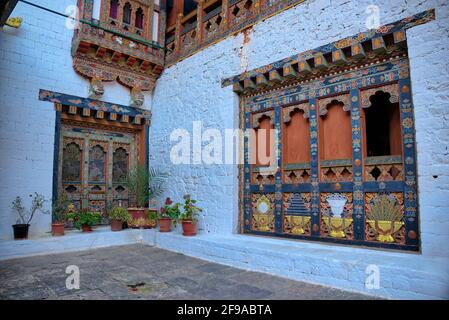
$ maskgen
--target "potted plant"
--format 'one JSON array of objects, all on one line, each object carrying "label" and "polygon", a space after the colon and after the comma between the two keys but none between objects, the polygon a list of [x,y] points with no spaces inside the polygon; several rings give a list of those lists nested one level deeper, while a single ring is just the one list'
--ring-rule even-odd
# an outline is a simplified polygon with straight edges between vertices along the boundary
[{"label": "potted plant", "polygon": [[172,223],[176,223],[180,215],[180,210],[179,208],[180,204],[178,203],[173,204],[172,200],[168,197],[167,197],[165,201],[165,203],[163,207],[161,207],[158,222],[159,220],[159,231],[162,232],[170,232]]},{"label": "potted plant", "polygon": [[121,231],[123,228],[123,224],[124,222],[128,222],[131,220],[131,216],[128,211],[128,210],[122,207],[113,207],[109,214],[109,218],[111,219],[111,230],[114,231]]},{"label": "potted plant", "polygon": [[157,218],[158,216],[157,209],[149,208],[148,211],[147,215],[148,217],[148,226],[149,228],[153,228],[157,226]]},{"label": "potted plant", "polygon": [[26,209],[23,205],[22,199],[19,195],[12,203],[12,209],[18,213],[18,218],[16,224],[12,225],[14,233],[14,239],[27,239],[30,224],[36,212],[39,211],[46,214],[50,212],[42,209],[46,200],[41,194],[35,193],[33,198],[34,195],[28,195],[31,197],[33,197],[32,202],[30,210],[26,210]]},{"label": "potted plant", "polygon": [[69,202],[65,194],[64,193],[56,199],[57,200],[53,202],[52,209],[52,235],[55,236],[62,236],[64,235],[65,221],[65,214],[67,213],[68,209]]},{"label": "potted plant", "polygon": [[82,230],[84,232],[90,232],[92,231],[92,227],[95,223],[99,223],[101,220],[101,214],[97,212],[90,212],[86,209],[84,209],[79,212],[76,212],[67,214],[67,218],[71,220],[73,220],[74,225],[78,230]]},{"label": "potted plant", "polygon": [[145,225],[141,220],[146,220],[149,227],[151,224],[148,218],[148,210],[147,205],[150,199],[159,195],[162,194],[163,190],[164,175],[153,168],[148,169],[141,165],[139,165],[136,170],[132,171],[127,178],[127,185],[130,197],[129,201],[131,206],[127,209],[133,219],[127,224],[131,227],[141,227]]},{"label": "potted plant", "polygon": [[183,234],[185,236],[192,236],[196,235],[196,226],[197,222],[196,215],[203,210],[194,204],[198,201],[191,199],[190,195],[184,195],[184,199],[183,212],[180,217],[182,222]]}]

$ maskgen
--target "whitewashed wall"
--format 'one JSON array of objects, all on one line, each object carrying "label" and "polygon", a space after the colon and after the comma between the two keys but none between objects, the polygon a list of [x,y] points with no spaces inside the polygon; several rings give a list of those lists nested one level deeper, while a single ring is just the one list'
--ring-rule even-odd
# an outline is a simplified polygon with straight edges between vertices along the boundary
[{"label": "whitewashed wall", "polygon": [[[0,32],[0,179],[0,239],[12,239],[12,226],[16,220],[16,215],[10,208],[10,204],[16,196],[23,196],[28,207],[30,202],[28,195],[36,191],[51,199],[52,190],[55,114],[52,103],[39,101],[37,96],[40,88],[83,97],[88,96],[88,81],[75,73],[72,67],[71,48],[72,30],[66,29],[66,19],[19,2],[10,17],[20,16],[24,19],[22,25],[18,30],[5,26]],[[129,104],[130,98],[129,90],[114,82],[105,84],[105,92],[103,100],[120,104]],[[51,216],[38,214],[32,222],[30,236],[39,236],[51,230]],[[68,6],[77,4],[75,0],[35,0],[34,3],[64,13]],[[148,104],[151,98],[147,95],[146,99]]]}]

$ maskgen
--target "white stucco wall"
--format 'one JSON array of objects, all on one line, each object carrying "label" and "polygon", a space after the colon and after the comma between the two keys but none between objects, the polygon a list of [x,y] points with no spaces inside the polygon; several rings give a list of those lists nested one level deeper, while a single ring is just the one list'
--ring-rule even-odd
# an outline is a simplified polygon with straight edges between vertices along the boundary
[{"label": "white stucco wall", "polygon": [[[76,74],[72,67],[71,46],[73,31],[66,28],[66,19],[56,15],[19,2],[10,17],[20,16],[24,19],[22,25],[18,30],[5,26],[0,32],[0,162],[0,239],[12,239],[12,225],[16,220],[16,215],[10,208],[10,203],[18,196],[23,197],[28,208],[30,203],[28,195],[36,191],[51,199],[52,192],[55,115],[52,103],[39,101],[37,96],[40,88],[87,98],[89,84],[87,80]],[[130,91],[114,81],[114,83],[105,83],[105,93],[102,100],[115,103],[128,105],[130,100]],[[31,223],[30,236],[35,237],[51,230],[51,216],[38,214]],[[63,13],[69,5],[77,5],[75,0],[36,0],[32,2],[56,11]],[[146,105],[152,99],[146,94]],[[51,203],[47,203],[48,209]]]},{"label": "white stucco wall", "polygon": [[[158,81],[153,99],[153,120],[151,130],[151,146],[150,163],[162,167],[171,174],[169,194],[176,201],[182,200],[182,193],[188,193],[198,199],[204,210],[200,223],[200,233],[213,235],[210,242],[203,236],[197,241],[177,242],[169,236],[158,244],[162,247],[228,264],[250,268],[339,287],[363,289],[365,256],[371,256],[370,262],[382,267],[384,292],[375,294],[391,297],[449,297],[449,246],[445,245],[449,242],[449,126],[447,112],[449,105],[449,71],[447,60],[449,53],[449,9],[447,1],[381,1],[309,0],[297,6],[256,25],[248,34],[249,42],[243,45],[244,37],[242,33],[224,40],[166,69]],[[170,162],[170,147],[176,144],[170,141],[170,133],[175,129],[182,128],[192,132],[192,122],[202,120],[204,128],[238,128],[238,100],[231,87],[221,88],[220,80],[307,50],[365,31],[366,7],[371,4],[379,5],[381,24],[393,22],[431,8],[436,8],[437,20],[407,30],[416,125],[418,160],[418,177],[422,250],[421,254],[397,253],[360,248],[349,249],[326,244],[284,243],[298,255],[298,260],[286,252],[284,256],[278,251],[264,250],[267,246],[281,246],[283,239],[265,239],[261,242],[250,236],[234,236],[238,214],[238,173],[235,165],[175,165]],[[315,259],[300,255],[301,251],[307,252],[312,246],[315,253],[321,247],[322,257]],[[340,279],[339,272],[348,272],[347,267],[352,264],[358,271],[344,279]],[[418,279],[414,270],[419,270],[434,275]],[[354,261],[346,261],[348,249],[352,254]],[[311,265],[312,271],[302,268],[303,264]],[[232,243],[240,245],[232,250]]]}]

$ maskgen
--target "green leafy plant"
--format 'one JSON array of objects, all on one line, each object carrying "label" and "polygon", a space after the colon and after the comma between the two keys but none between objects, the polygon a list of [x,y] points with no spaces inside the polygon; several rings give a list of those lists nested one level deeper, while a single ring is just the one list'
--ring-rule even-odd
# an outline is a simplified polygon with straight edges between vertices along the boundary
[{"label": "green leafy plant", "polygon": [[12,203],[11,208],[16,211],[18,215],[17,224],[30,224],[36,212],[39,211],[45,214],[49,214],[49,211],[43,209],[45,201],[47,201],[44,196],[35,192],[33,197],[32,193],[28,197],[32,197],[32,201],[31,208],[28,210],[24,207],[22,198],[18,195]]},{"label": "green leafy plant", "polygon": [[159,218],[171,218],[175,225],[181,214],[180,207],[181,203],[173,203],[173,202],[168,196],[165,201],[165,203],[163,207],[161,207],[159,214]]},{"label": "green leafy plant", "polygon": [[86,225],[91,226],[101,221],[101,214],[97,212],[91,212],[86,209],[83,210],[79,212],[71,213],[67,214],[67,219],[72,220],[74,225],[77,229],[81,230],[83,225]]},{"label": "green leafy plant", "polygon": [[190,195],[186,194],[183,198],[184,198],[183,211],[180,216],[181,221],[182,220],[191,220],[194,222],[196,222],[197,215],[201,212],[202,212],[202,209],[195,205],[197,201],[198,200],[191,199]]},{"label": "green leafy plant", "polygon": [[157,211],[155,210],[148,210],[148,214],[147,212],[148,218],[150,220],[156,220],[158,216]]},{"label": "green leafy plant", "polygon": [[132,206],[141,207],[139,208],[146,207],[150,199],[162,195],[164,191],[164,186],[166,174],[159,171],[153,168],[147,169],[145,166],[139,165],[136,170],[131,171],[127,178],[126,184],[128,188],[130,197],[130,202]]},{"label": "green leafy plant", "polygon": [[403,217],[403,213],[399,205],[397,205],[396,200],[393,195],[384,195],[380,195],[372,200],[370,207],[367,213],[368,220],[385,221],[401,221]]},{"label": "green leafy plant", "polygon": [[57,222],[64,222],[65,220],[65,215],[68,211],[68,207],[70,203],[70,202],[67,197],[63,192],[61,195],[57,197],[57,199],[53,202],[52,207],[52,221],[56,223]]},{"label": "green leafy plant", "polygon": [[112,220],[118,220],[124,222],[130,222],[132,218],[127,209],[122,207],[114,207],[110,210],[109,214],[109,218]]}]

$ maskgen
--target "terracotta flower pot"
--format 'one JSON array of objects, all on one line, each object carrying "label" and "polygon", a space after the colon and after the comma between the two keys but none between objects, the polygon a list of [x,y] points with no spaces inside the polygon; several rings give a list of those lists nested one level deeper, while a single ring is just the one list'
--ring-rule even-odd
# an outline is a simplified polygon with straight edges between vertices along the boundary
[{"label": "terracotta flower pot", "polygon": [[16,240],[20,240],[27,239],[28,237],[29,224],[14,224],[16,225],[12,225],[14,233],[14,239]]},{"label": "terracotta flower pot", "polygon": [[55,236],[63,236],[65,232],[64,228],[66,224],[58,222],[54,222],[53,224],[52,222],[52,235]]},{"label": "terracotta flower pot", "polygon": [[170,232],[171,230],[172,219],[170,218],[160,218],[159,221],[159,231],[162,232]]},{"label": "terracotta flower pot", "polygon": [[184,220],[182,221],[183,235],[186,236],[195,236],[196,234],[196,224],[194,224],[192,220]]},{"label": "terracotta flower pot", "polygon": [[83,224],[82,227],[82,232],[92,232],[92,228],[91,226],[87,224]]},{"label": "terracotta flower pot", "polygon": [[113,219],[115,220],[111,220],[111,231],[121,231],[123,228],[123,222],[121,220],[117,220]]}]

